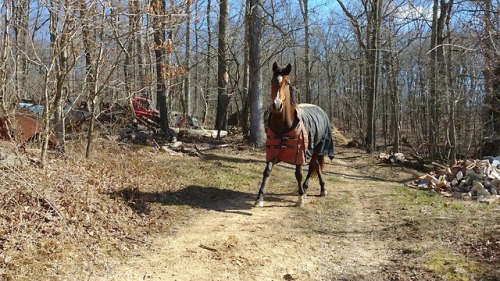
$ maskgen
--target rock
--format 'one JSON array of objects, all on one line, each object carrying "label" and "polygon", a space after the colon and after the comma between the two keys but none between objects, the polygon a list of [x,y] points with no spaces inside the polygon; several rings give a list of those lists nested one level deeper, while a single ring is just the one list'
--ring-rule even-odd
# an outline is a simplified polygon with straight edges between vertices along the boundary
[{"label": "rock", "polygon": [[462,199],[464,198],[465,194],[464,194],[460,192],[456,191],[452,193],[453,198]]},{"label": "rock", "polygon": [[479,203],[489,204],[490,205],[498,202],[499,201],[498,196],[492,196],[487,198],[485,197],[478,200]]}]

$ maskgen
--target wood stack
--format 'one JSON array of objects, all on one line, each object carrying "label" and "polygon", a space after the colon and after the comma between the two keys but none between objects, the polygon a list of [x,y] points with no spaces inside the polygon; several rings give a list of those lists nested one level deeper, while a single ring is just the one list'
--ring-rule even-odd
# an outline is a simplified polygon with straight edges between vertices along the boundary
[{"label": "wood stack", "polygon": [[451,196],[462,199],[471,198],[483,203],[493,203],[499,201],[500,185],[500,162],[486,159],[484,160],[472,160],[468,159],[454,161],[447,167],[439,165],[440,169],[420,177],[409,185],[412,187],[422,189],[434,190],[446,196]]}]

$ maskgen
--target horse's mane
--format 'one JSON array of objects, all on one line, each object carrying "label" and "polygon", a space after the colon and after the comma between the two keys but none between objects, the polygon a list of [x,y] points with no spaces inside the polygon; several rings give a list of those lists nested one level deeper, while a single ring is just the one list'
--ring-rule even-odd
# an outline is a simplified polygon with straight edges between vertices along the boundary
[{"label": "horse's mane", "polygon": [[290,101],[291,105],[295,108],[297,106],[296,93],[297,89],[294,86],[290,85]]}]

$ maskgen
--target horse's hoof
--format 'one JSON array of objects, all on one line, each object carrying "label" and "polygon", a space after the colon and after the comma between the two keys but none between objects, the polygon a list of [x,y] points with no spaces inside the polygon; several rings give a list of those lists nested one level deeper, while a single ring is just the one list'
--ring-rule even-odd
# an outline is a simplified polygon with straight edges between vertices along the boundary
[{"label": "horse's hoof", "polygon": [[327,196],[328,192],[325,190],[323,191],[321,191],[320,196],[320,197],[324,197]]},{"label": "horse's hoof", "polygon": [[298,207],[304,207],[305,203],[306,196],[305,194],[301,196],[299,196],[299,198],[295,206]]},{"label": "horse's hoof", "polygon": [[297,202],[295,206],[296,207],[304,207],[305,204],[303,200],[301,200]]},{"label": "horse's hoof", "polygon": [[257,207],[264,207],[264,202],[263,200],[259,200],[255,202],[254,206]]}]

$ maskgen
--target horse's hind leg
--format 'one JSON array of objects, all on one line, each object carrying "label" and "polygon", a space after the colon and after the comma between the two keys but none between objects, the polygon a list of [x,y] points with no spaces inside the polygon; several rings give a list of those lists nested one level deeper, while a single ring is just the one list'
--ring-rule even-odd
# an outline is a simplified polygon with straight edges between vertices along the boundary
[{"label": "horse's hind leg", "polygon": [[316,173],[317,175],[318,165],[318,156],[317,154],[313,154],[310,161],[308,168],[308,172],[306,176],[306,178],[303,184],[303,188],[306,193],[309,186],[309,181],[311,176]]},{"label": "horse's hind leg", "polygon": [[325,196],[327,195],[327,191],[325,187],[326,184],[322,176],[322,168],[324,164],[324,155],[320,155],[314,154],[313,155],[309,164],[309,170],[307,174],[306,178],[303,184],[303,189],[304,189],[306,193],[309,185],[309,180],[312,175],[316,174],[318,177],[319,182],[321,191],[320,192],[320,196]]},{"label": "horse's hind leg", "polygon": [[263,177],[262,181],[258,194],[255,204],[256,207],[263,207],[264,205],[264,195],[266,191],[266,189],[267,183],[273,167],[273,162],[271,161],[266,164],[266,167],[263,173]]},{"label": "horse's hind leg", "polygon": [[324,180],[323,181],[322,171],[324,164],[324,155],[320,155],[318,159],[317,172],[321,190],[320,192],[320,196],[326,196],[328,192],[327,191],[325,187],[326,184]]},{"label": "horse's hind leg", "polygon": [[306,192],[302,185],[303,172],[302,167],[301,165],[296,165],[296,168],[295,175],[298,185],[298,190],[299,196],[298,200],[296,204],[297,207],[303,207],[305,203],[306,193]]}]

